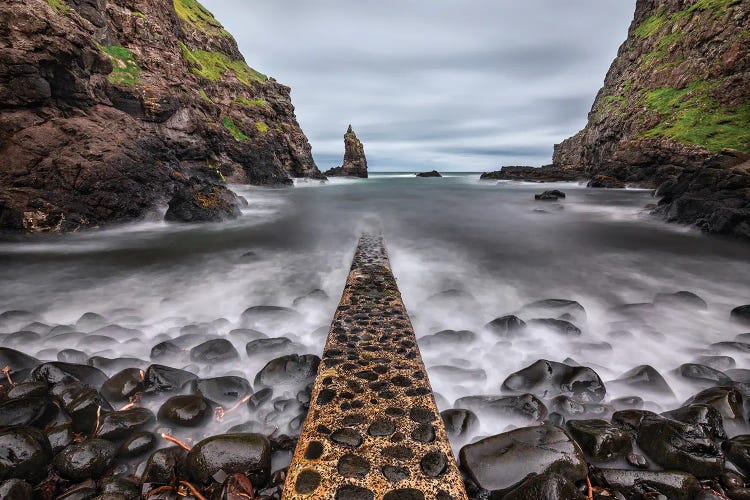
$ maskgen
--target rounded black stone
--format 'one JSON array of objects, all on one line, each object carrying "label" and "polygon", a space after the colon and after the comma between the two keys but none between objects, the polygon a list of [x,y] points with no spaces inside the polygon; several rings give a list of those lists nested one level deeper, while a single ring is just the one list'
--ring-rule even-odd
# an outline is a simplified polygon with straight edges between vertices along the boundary
[{"label": "rounded black stone", "polygon": [[383,449],[382,454],[384,456],[398,460],[410,460],[414,455],[413,451],[405,446],[398,445],[396,446],[390,446]]},{"label": "rounded black stone", "polygon": [[315,491],[321,483],[321,477],[318,472],[310,470],[304,470],[299,474],[295,483],[295,490],[300,494],[309,494]]},{"label": "rounded black stone", "polygon": [[313,441],[308,444],[305,454],[305,459],[315,460],[321,457],[324,451],[324,447],[322,443],[317,441]]},{"label": "rounded black stone", "polygon": [[394,483],[408,478],[409,474],[408,470],[404,468],[390,465],[386,465],[381,468],[381,472],[388,481]]},{"label": "rounded black stone", "polygon": [[418,490],[410,488],[404,488],[390,491],[383,496],[383,500],[425,500],[424,493]]},{"label": "rounded black stone", "polygon": [[419,442],[424,443],[432,443],[435,439],[435,431],[434,427],[430,424],[419,424],[411,434],[412,439]]},{"label": "rounded black stone", "polygon": [[342,428],[331,433],[330,438],[334,443],[344,446],[355,448],[362,444],[362,436],[357,430],[350,428]]},{"label": "rounded black stone", "polygon": [[431,410],[427,408],[423,407],[415,407],[410,410],[410,419],[418,423],[427,424],[433,422],[436,418],[435,413]]},{"label": "rounded black stone", "polygon": [[364,370],[353,374],[357,377],[366,380],[370,381],[374,381],[378,379],[379,375],[376,373],[370,370]]},{"label": "rounded black stone", "polygon": [[393,399],[396,397],[396,393],[392,391],[388,390],[385,390],[378,393],[378,396],[384,399]]},{"label": "rounded black stone", "polygon": [[319,394],[316,401],[318,405],[325,405],[329,403],[334,399],[336,395],[336,391],[329,389],[322,389]]},{"label": "rounded black stone", "polygon": [[368,460],[357,455],[351,454],[344,454],[339,460],[337,468],[339,474],[345,477],[358,478],[363,478],[370,472],[370,464]]},{"label": "rounded black stone", "polygon": [[407,377],[403,375],[398,375],[391,378],[391,382],[395,385],[399,387],[408,387],[412,385],[412,381]]},{"label": "rounded black stone", "polygon": [[385,410],[385,412],[388,416],[395,417],[400,417],[404,415],[406,413],[401,408],[391,407],[390,407]]},{"label": "rounded black stone", "polygon": [[429,477],[437,477],[447,470],[448,460],[445,454],[439,451],[434,451],[426,454],[420,461],[420,468],[425,475]]},{"label": "rounded black stone", "polygon": [[372,436],[388,436],[395,432],[395,425],[391,419],[383,418],[379,418],[374,421],[369,427],[368,432]]},{"label": "rounded black stone", "polygon": [[335,495],[335,500],[373,500],[374,496],[373,492],[365,488],[352,485],[345,485],[338,488]]},{"label": "rounded black stone", "polygon": [[342,421],[342,425],[346,427],[353,427],[361,424],[366,421],[366,416],[359,414],[351,414],[344,417]]},{"label": "rounded black stone", "polygon": [[430,390],[424,387],[417,387],[415,388],[411,388],[406,391],[406,395],[410,397],[415,397],[422,396],[426,395],[430,393]]}]

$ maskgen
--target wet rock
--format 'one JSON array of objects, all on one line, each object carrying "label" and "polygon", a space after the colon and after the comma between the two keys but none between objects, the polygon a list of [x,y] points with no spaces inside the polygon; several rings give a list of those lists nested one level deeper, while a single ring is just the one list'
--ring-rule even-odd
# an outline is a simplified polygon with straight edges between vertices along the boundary
[{"label": "wet rock", "polygon": [[504,496],[502,500],[529,500],[533,499],[544,500],[581,500],[587,497],[578,492],[574,483],[564,476],[556,473],[545,473],[535,475],[530,478]]},{"label": "wet rock", "polygon": [[720,371],[704,365],[688,363],[677,368],[675,373],[680,376],[688,382],[698,386],[705,387],[728,384],[733,381],[726,375]]},{"label": "wet rock", "polygon": [[191,372],[161,365],[150,365],[146,371],[144,383],[147,392],[173,392],[178,390],[192,380],[198,377]]},{"label": "wet rock", "polygon": [[57,359],[62,362],[75,364],[79,364],[83,365],[88,364],[89,357],[86,353],[79,350],[73,349],[64,349],[57,353]]},{"label": "wet rock", "polygon": [[729,356],[718,356],[709,355],[696,358],[695,363],[705,365],[717,370],[726,371],[735,368],[736,364],[735,359]]},{"label": "wet rock", "polygon": [[101,356],[93,356],[88,359],[88,364],[97,368],[103,371],[109,375],[111,375],[128,368],[132,368],[145,369],[149,364],[149,362],[136,358],[109,358]]},{"label": "wet rock", "polygon": [[643,419],[638,430],[637,444],[652,460],[666,469],[685,471],[699,478],[706,478],[713,477],[721,473],[724,467],[724,458],[712,440],[708,437],[700,426],[688,424],[657,416],[649,416]]},{"label": "wet rock", "polygon": [[727,437],[723,424],[722,416],[716,408],[705,404],[695,404],[688,406],[684,406],[674,410],[662,413],[662,416],[685,423],[699,426],[704,431],[706,435],[715,440],[725,440]]},{"label": "wet rock", "polygon": [[113,441],[123,439],[136,432],[142,430],[152,424],[155,420],[153,413],[146,408],[134,408],[126,410],[109,413],[101,417],[99,429],[96,434],[97,437]]},{"label": "wet rock", "polygon": [[19,332],[14,332],[5,336],[4,343],[8,345],[14,345],[23,347],[23,346],[37,342],[41,339],[41,335],[35,332],[29,331],[17,331]]},{"label": "wet rock", "polygon": [[150,353],[150,359],[156,361],[160,360],[179,359],[185,356],[184,350],[172,341],[164,341],[153,346]]},{"label": "wet rock", "polygon": [[544,319],[533,319],[528,321],[527,325],[534,327],[538,327],[546,329],[558,334],[566,336],[579,336],[583,333],[579,328],[570,322],[565,320],[548,318]]},{"label": "wet rock", "polygon": [[[5,347],[0,347],[0,368],[9,367],[11,376],[14,376],[23,371],[30,370],[39,365],[40,361],[19,351]],[[19,382],[23,380],[15,380]]]},{"label": "wet rock", "polygon": [[571,435],[581,447],[585,454],[595,461],[610,461],[624,456],[632,450],[631,437],[628,433],[605,420],[595,419],[591,420],[572,420],[567,422],[567,428]]},{"label": "wet rock", "polygon": [[737,388],[731,387],[714,387],[702,391],[694,396],[684,403],[684,407],[695,404],[703,404],[711,406],[718,410],[724,421],[725,426],[745,426],[745,418],[743,406],[743,398],[741,393]]},{"label": "wet rock", "polygon": [[621,492],[628,498],[647,498],[642,495],[648,492],[656,492],[660,493],[670,500],[693,500],[694,495],[701,489],[701,485],[695,477],[687,473],[681,472],[662,472],[610,469],[595,469],[592,473],[592,480],[595,484]]},{"label": "wet rock", "polygon": [[240,320],[243,325],[247,328],[263,330],[271,330],[283,323],[300,321],[301,317],[298,312],[290,308],[275,306],[255,306],[247,309],[242,313]]},{"label": "wet rock", "polygon": [[667,306],[693,309],[698,310],[703,310],[708,308],[706,301],[694,293],[686,291],[680,291],[673,293],[660,293],[656,295],[653,303],[658,306]]},{"label": "wet rock", "polygon": [[315,289],[305,295],[295,298],[293,302],[293,307],[309,306],[323,303],[329,299],[328,294],[324,291],[320,289]]},{"label": "wet rock", "polygon": [[190,382],[190,390],[192,394],[199,395],[216,404],[221,405],[231,405],[243,398],[253,393],[250,383],[242,377],[230,376],[205,379],[195,379]]},{"label": "wet rock", "polygon": [[9,310],[0,314],[0,329],[9,330],[15,327],[32,322],[36,319],[36,315],[32,312],[20,310]]},{"label": "wet rock", "polygon": [[143,432],[138,432],[127,438],[121,445],[117,453],[117,457],[127,458],[138,457],[152,450],[156,445],[156,438],[153,433],[145,431]]},{"label": "wet rock", "polygon": [[584,307],[576,301],[564,299],[546,299],[527,304],[521,309],[521,313],[527,316],[534,316],[548,315],[557,319],[566,314],[572,316],[573,321],[582,322],[586,320],[586,313]]},{"label": "wet rock", "polygon": [[314,381],[320,362],[320,357],[313,355],[301,355],[293,354],[274,359],[270,362],[255,376],[254,385],[256,388],[273,387],[275,391],[279,387],[303,387]]},{"label": "wet rock", "polygon": [[485,328],[503,338],[514,338],[520,336],[526,328],[526,322],[514,315],[506,315],[495,319],[485,325]]},{"label": "wet rock", "polygon": [[207,400],[200,396],[192,395],[183,395],[170,398],[159,408],[157,415],[158,421],[181,427],[196,427],[204,425],[211,420],[212,410]]},{"label": "wet rock", "polygon": [[222,185],[211,185],[191,178],[185,183],[179,184],[173,196],[168,203],[168,209],[163,219],[170,222],[191,223],[210,222],[218,222],[239,217],[241,213],[238,198],[236,194]]},{"label": "wet rock", "polygon": [[737,307],[731,311],[730,315],[731,319],[741,324],[750,326],[750,304]]},{"label": "wet rock", "polygon": [[90,332],[103,327],[107,325],[107,320],[102,316],[98,314],[91,312],[86,312],[76,321],[75,327],[77,331],[86,332]]},{"label": "wet rock", "polygon": [[84,500],[92,499],[97,493],[96,483],[92,480],[89,480],[69,487],[56,497],[56,500]]},{"label": "wet rock", "polygon": [[46,429],[46,434],[52,450],[52,452],[56,454],[73,442],[75,436],[71,423],[64,423],[59,425]]},{"label": "wet rock", "polygon": [[627,409],[642,409],[644,406],[644,400],[637,396],[629,396],[625,397],[614,399],[610,401],[610,405],[617,411]]},{"label": "wet rock", "polygon": [[116,448],[111,442],[101,439],[92,439],[78,444],[72,444],[67,447],[54,458],[53,465],[61,476],[72,481],[80,481],[91,477],[98,478],[110,467],[115,457]]},{"label": "wet rock", "polygon": [[31,485],[25,481],[20,479],[10,479],[1,483],[0,484],[0,498],[7,500],[27,500],[33,498],[33,489]]},{"label": "wet rock", "polygon": [[589,471],[579,448],[562,429],[552,426],[541,426],[517,429],[506,433],[486,438],[476,443],[464,446],[460,452],[461,468],[478,487],[489,492],[492,498],[499,498],[518,486],[531,475],[550,473],[557,473],[573,481],[584,479]]},{"label": "wet rock", "polygon": [[548,190],[534,196],[535,200],[540,201],[557,201],[566,197],[565,193],[559,190]]},{"label": "wet rock", "polygon": [[110,377],[101,387],[101,393],[109,402],[114,403],[127,401],[132,396],[137,393],[145,390],[144,377],[146,376],[142,370],[135,368],[127,368]]},{"label": "wet rock", "polygon": [[549,403],[550,407],[550,411],[555,412],[565,417],[574,417],[578,418],[589,417],[595,417],[604,418],[611,414],[614,410],[612,406],[593,403],[582,403],[568,396],[561,395],[552,399]]},{"label": "wet rock", "polygon": [[69,383],[61,387],[55,386],[52,391],[54,395],[59,388],[63,390],[58,396],[63,403],[65,410],[72,419],[74,430],[79,433],[92,433],[95,427],[98,413],[112,411],[111,405],[94,388],[83,386],[77,383]]},{"label": "wet rock", "polygon": [[612,423],[629,432],[634,435],[638,432],[640,426],[644,419],[659,416],[655,413],[647,410],[622,410],[614,413],[612,417]]},{"label": "wet rock", "polygon": [[608,385],[630,389],[634,393],[656,397],[674,397],[674,394],[667,383],[657,370],[648,365],[642,365],[634,368],[621,375],[618,379],[608,382]]},{"label": "wet rock", "polygon": [[722,342],[713,343],[709,347],[716,351],[721,352],[730,352],[741,353],[745,354],[750,353],[750,343],[744,342],[739,342],[722,341]]},{"label": "wet rock", "polygon": [[249,478],[242,474],[233,474],[226,478],[222,486],[219,498],[231,500],[239,500],[247,498],[253,498],[255,490]]},{"label": "wet rock", "polygon": [[209,363],[219,363],[233,361],[239,359],[239,354],[230,341],[223,339],[214,339],[203,343],[195,347],[190,350],[190,358],[192,362]]},{"label": "wet rock", "polygon": [[517,420],[525,424],[542,421],[547,416],[548,412],[544,403],[532,394],[525,394],[517,396],[470,396],[458,399],[454,404],[454,408],[470,410],[481,417],[498,418]]},{"label": "wet rock", "polygon": [[247,343],[255,340],[268,338],[268,335],[260,331],[246,328],[241,328],[237,329],[233,329],[227,335],[236,341],[242,343]]},{"label": "wet rock", "polygon": [[418,339],[419,346],[429,347],[436,346],[455,346],[459,345],[464,346],[475,341],[477,337],[476,333],[466,330],[459,331],[451,330],[443,330],[431,335],[424,336]]},{"label": "wet rock", "polygon": [[128,478],[122,477],[112,477],[101,480],[99,492],[101,496],[94,500],[134,500],[140,498],[140,491],[138,483]]},{"label": "wet rock", "polygon": [[52,450],[45,434],[37,429],[29,427],[17,427],[0,429],[0,482],[13,478],[24,479],[32,481],[43,478],[46,474],[46,467],[52,462]]},{"label": "wet rock", "polygon": [[214,474],[221,470],[226,474],[241,473],[247,476],[255,486],[261,487],[268,483],[271,465],[270,444],[267,438],[259,434],[225,434],[208,438],[195,445],[187,456],[187,468],[190,475],[195,481],[202,483],[208,483]]},{"label": "wet rock", "polygon": [[278,338],[263,338],[251,341],[246,344],[246,350],[248,357],[265,357],[267,360],[269,356],[278,356],[286,353],[290,353],[300,347],[289,339],[285,337],[280,337]]},{"label": "wet rock", "polygon": [[143,483],[172,484],[176,481],[177,474],[182,469],[187,453],[184,449],[178,446],[163,448],[152,453],[147,462],[142,477]]},{"label": "wet rock", "polygon": [[16,399],[28,397],[43,397],[47,395],[49,386],[46,382],[43,381],[39,382],[25,382],[15,385],[9,390],[7,395],[8,399]]},{"label": "wet rock", "polygon": [[479,429],[479,419],[472,411],[464,409],[450,409],[439,413],[444,423],[446,431],[450,439],[458,442],[470,439]]},{"label": "wet rock", "polygon": [[598,402],[604,398],[606,391],[603,383],[595,371],[587,367],[571,366],[546,360],[539,360],[528,367],[512,374],[502,383],[502,390],[516,392],[529,392],[544,398],[548,398],[560,395],[566,395],[580,402]]},{"label": "wet rock", "polygon": [[9,426],[25,426],[34,425],[40,423],[43,419],[50,403],[47,397],[21,397],[23,398],[13,399],[0,404],[0,427]]},{"label": "wet rock", "polygon": [[442,176],[438,171],[434,170],[431,171],[416,173],[416,177],[427,178],[441,178]]},{"label": "wet rock", "polygon": [[100,370],[91,366],[78,364],[59,362],[48,362],[37,366],[30,374],[31,379],[37,381],[45,381],[50,384],[54,384],[62,382],[79,382],[93,387],[98,388],[107,380],[107,376]]}]

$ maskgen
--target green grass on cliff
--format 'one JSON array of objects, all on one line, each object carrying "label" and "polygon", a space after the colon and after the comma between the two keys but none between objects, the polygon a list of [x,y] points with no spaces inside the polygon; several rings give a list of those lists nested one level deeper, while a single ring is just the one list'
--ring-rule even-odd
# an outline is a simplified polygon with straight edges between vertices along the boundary
[{"label": "green grass on cliff", "polygon": [[269,130],[269,129],[268,125],[261,121],[255,123],[256,129],[262,134],[266,134]]},{"label": "green grass on cliff", "polygon": [[112,61],[113,69],[112,73],[108,77],[111,83],[117,85],[134,86],[138,84],[141,69],[136,61],[135,54],[130,50],[125,47],[114,45],[108,46],[101,46],[101,50],[110,56]]},{"label": "green grass on cliff", "polygon": [[257,108],[268,109],[269,107],[268,103],[264,99],[260,98],[254,99],[249,99],[241,96],[234,99],[233,103],[247,108]]},{"label": "green grass on cliff", "polygon": [[244,141],[248,140],[248,136],[239,129],[239,128],[230,117],[224,117],[222,121],[224,128],[228,130],[233,137],[238,141]]},{"label": "green grass on cliff", "polygon": [[713,11],[715,17],[722,17],[732,5],[740,4],[743,0],[697,0],[692,6],[674,15],[677,17],[683,17],[698,11]]},{"label": "green grass on cliff", "polygon": [[57,13],[67,13],[71,11],[71,8],[66,4],[65,0],[47,0],[48,5]]},{"label": "green grass on cliff", "polygon": [[196,0],[173,0],[174,9],[181,20],[198,30],[209,35],[231,38],[231,34],[224,29],[211,13]]},{"label": "green grass on cliff", "polygon": [[223,74],[228,72],[235,75],[240,82],[247,86],[252,86],[252,82],[265,82],[267,77],[251,68],[243,61],[239,60],[231,60],[227,55],[220,52],[213,52],[198,50],[190,50],[184,43],[180,42],[180,46],[182,50],[183,57],[193,66],[191,71],[195,74],[212,81],[216,81],[220,80]]},{"label": "green grass on cliff", "polygon": [[640,38],[648,38],[654,35],[669,23],[670,19],[665,15],[663,11],[659,11],[645,19],[634,31],[635,35]]},{"label": "green grass on cliff", "polygon": [[684,89],[678,89],[667,87],[656,89],[646,94],[646,104],[661,115],[662,122],[642,135],[647,138],[658,138],[667,137],[686,144],[706,147],[710,152],[717,152],[726,147],[750,153],[750,104],[745,104],[732,108],[721,106],[711,98],[712,84],[697,79]]}]

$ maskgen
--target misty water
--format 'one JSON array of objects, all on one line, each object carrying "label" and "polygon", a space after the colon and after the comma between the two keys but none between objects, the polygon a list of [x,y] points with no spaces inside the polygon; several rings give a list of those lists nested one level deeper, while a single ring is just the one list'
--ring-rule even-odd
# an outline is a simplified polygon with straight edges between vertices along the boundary
[{"label": "misty water", "polygon": [[[3,344],[44,360],[56,360],[60,349],[77,349],[89,356],[137,358],[145,370],[154,344],[179,337],[186,354],[158,361],[208,377],[235,374],[251,380],[273,355],[248,358],[244,346],[252,335],[236,329],[252,327],[271,337],[287,337],[297,344],[290,352],[321,355],[331,319],[342,291],[358,236],[364,228],[381,226],[396,277],[418,338],[448,329],[475,331],[476,340],[448,345],[420,341],[422,353],[441,411],[463,396],[501,394],[500,386],[507,376],[541,358],[591,366],[606,383],[638,365],[651,364],[666,378],[676,398],[645,397],[647,409],[672,409],[702,388],[673,372],[679,366],[708,354],[728,354],[736,360],[736,368],[750,368],[748,353],[722,351],[709,344],[733,340],[743,329],[729,321],[729,310],[750,301],[748,246],[734,241],[707,237],[691,229],[664,223],[649,216],[645,206],[656,202],[648,190],[592,190],[576,184],[545,185],[480,182],[478,174],[453,174],[440,179],[415,178],[412,174],[374,174],[370,180],[335,180],[325,185],[309,182],[287,189],[235,188],[251,202],[241,218],[231,222],[197,226],[147,222],[65,236],[17,237],[0,242],[0,310],[30,310],[45,326],[66,325],[81,333],[56,336],[40,325],[2,324]],[[526,303],[553,298],[579,301],[587,313],[572,320],[584,331],[580,337],[564,336],[533,326],[521,338],[503,339],[483,328],[492,319],[517,311],[522,318],[551,317],[547,311],[521,310]],[[186,351],[207,338],[228,337],[242,356],[239,362],[218,365],[191,363]],[[240,316],[247,307],[265,305],[293,307],[294,300],[317,289],[324,290],[294,305],[302,318],[280,323],[241,325]],[[692,291],[707,301],[709,309],[673,306],[613,309],[626,303],[651,303],[657,293]],[[241,408],[200,433],[208,436],[249,420]],[[497,434],[516,422],[480,415],[478,435]],[[90,333],[103,325],[75,324],[86,311],[104,315],[106,325],[125,327]],[[534,202],[534,194],[553,187],[566,191],[567,198],[558,202]],[[604,400],[640,395],[612,383]],[[104,368],[109,376],[122,367]],[[12,332],[33,329],[37,335]]]}]

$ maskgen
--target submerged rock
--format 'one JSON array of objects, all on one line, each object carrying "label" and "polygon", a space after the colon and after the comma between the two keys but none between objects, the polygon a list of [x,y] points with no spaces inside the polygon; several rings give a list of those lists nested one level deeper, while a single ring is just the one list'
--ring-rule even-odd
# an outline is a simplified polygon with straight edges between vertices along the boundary
[{"label": "submerged rock", "polygon": [[526,329],[526,322],[514,315],[507,315],[495,319],[485,325],[487,329],[503,338],[512,338],[521,334]]},{"label": "submerged rock", "polygon": [[448,436],[453,440],[467,440],[479,430],[479,420],[474,412],[466,409],[449,409],[441,412],[440,415],[443,421]]},{"label": "submerged rock", "polygon": [[660,293],[655,296],[653,303],[658,306],[666,306],[704,310],[708,308],[706,301],[694,293],[686,291],[679,291],[674,293]]},{"label": "submerged rock", "polygon": [[285,387],[290,388],[299,387],[303,387],[314,381],[320,362],[320,357],[313,355],[301,355],[293,354],[274,359],[269,362],[256,376],[254,382],[255,389],[267,387],[271,387],[275,390],[279,387]]},{"label": "submerged rock", "polygon": [[192,395],[182,395],[169,398],[159,409],[157,415],[158,421],[182,427],[198,427],[207,423],[211,418],[212,414],[212,410],[207,400],[200,396]]},{"label": "submerged rock", "polygon": [[145,431],[143,432],[137,432],[126,439],[121,445],[117,453],[118,457],[127,458],[138,457],[152,450],[156,445],[156,438],[153,433]]},{"label": "submerged rock", "polygon": [[239,359],[239,354],[230,341],[223,339],[214,339],[203,343],[195,347],[190,350],[190,358],[192,362],[211,363],[219,363],[233,361]]},{"label": "submerged rock", "polygon": [[454,408],[470,410],[482,417],[486,416],[490,418],[501,418],[519,421],[526,425],[544,420],[548,413],[547,408],[541,400],[531,394],[525,394],[517,396],[471,396],[458,399],[454,404]]},{"label": "submerged rock", "polygon": [[476,443],[464,446],[460,452],[461,468],[478,487],[488,492],[494,498],[500,498],[531,476],[548,473],[557,473],[573,481],[584,479],[588,473],[588,469],[580,449],[561,428],[553,426],[538,426],[518,429],[502,434],[486,438]]},{"label": "submerged rock", "polygon": [[231,376],[226,376],[207,379],[195,379],[190,382],[190,389],[192,394],[200,395],[212,402],[219,405],[231,405],[243,398],[253,394],[252,388],[249,382],[245,379],[241,377]]},{"label": "submerged rock", "polygon": [[535,200],[540,201],[556,201],[566,198],[566,194],[561,191],[557,190],[547,190],[540,194],[535,194]]},{"label": "submerged rock", "polygon": [[146,392],[173,392],[181,389],[184,385],[192,380],[197,378],[197,375],[187,371],[160,365],[151,365],[146,369],[144,383]]},{"label": "submerged rock", "polygon": [[594,370],[586,367],[571,366],[546,360],[539,360],[528,367],[512,374],[502,383],[502,390],[517,392],[529,392],[544,398],[549,398],[561,395],[566,395],[580,402],[597,402],[602,400],[607,392],[603,383]]},{"label": "submerged rock", "polygon": [[210,437],[196,444],[187,456],[187,470],[191,477],[199,483],[208,483],[215,474],[220,471],[227,474],[241,473],[247,476],[257,488],[267,484],[271,471],[271,448],[268,440],[264,435],[252,434],[226,434]]},{"label": "submerged rock", "polygon": [[668,397],[673,398],[674,394],[666,381],[657,370],[649,365],[640,365],[628,371],[615,380],[608,382],[608,385],[617,386],[629,389],[636,394],[657,397]]},{"label": "submerged rock", "polygon": [[534,327],[542,327],[552,331],[555,333],[566,336],[579,336],[583,333],[579,328],[567,320],[563,320],[550,318],[544,318],[542,319],[532,319],[527,322],[528,325]]},{"label": "submerged rock", "polygon": [[735,321],[744,325],[750,326],[750,304],[734,308],[730,314],[731,319]]}]

